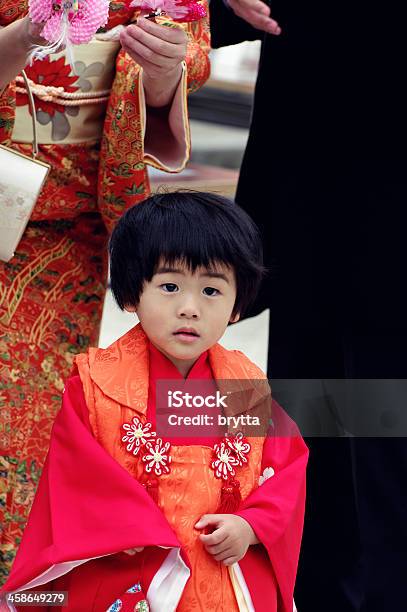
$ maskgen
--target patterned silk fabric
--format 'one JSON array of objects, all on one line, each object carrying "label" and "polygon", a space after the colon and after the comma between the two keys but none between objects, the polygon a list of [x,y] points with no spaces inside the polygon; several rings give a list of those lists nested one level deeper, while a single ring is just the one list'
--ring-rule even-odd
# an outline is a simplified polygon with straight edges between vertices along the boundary
[{"label": "patterned silk fabric", "polygon": [[[40,145],[40,158],[52,164],[50,176],[34,210],[31,221],[14,257],[8,264],[0,263],[0,581],[4,581],[13,560],[33,497],[47,449],[53,419],[59,407],[65,378],[69,374],[75,353],[97,342],[107,273],[106,254],[107,234],[125,209],[148,196],[149,187],[143,152],[138,85],[139,68],[123,51],[117,56],[115,77],[107,108],[104,132],[101,143]],[[187,63],[189,92],[205,83],[209,70],[208,58],[209,40],[207,20],[185,26],[189,37]],[[47,60],[28,66],[29,76],[45,85],[63,86],[70,92],[85,74],[72,75],[67,65]],[[0,95],[0,142],[29,154],[30,146],[11,142],[15,106],[28,103],[24,94],[16,94],[14,82]],[[23,0],[0,0],[0,26],[4,26],[27,14],[27,2]],[[107,28],[130,23],[135,14],[126,4],[112,0],[110,8],[110,18]],[[37,112],[62,122],[66,108],[37,100]]]},{"label": "patterned silk fabric", "polygon": [[[177,610],[183,612],[194,610],[198,612],[219,611],[237,612],[238,607],[228,570],[223,564],[214,560],[205,550],[199,539],[199,532],[193,527],[202,515],[209,513],[215,513],[220,501],[222,482],[217,478],[210,466],[213,458],[213,448],[197,444],[171,447],[171,472],[159,478],[158,503],[188,555],[192,569],[191,578],[187,583]],[[141,460],[127,452],[119,434],[123,423],[130,422],[135,415],[145,424],[146,420],[149,367],[148,341],[139,324],[108,349],[101,350],[90,349],[89,354],[80,355],[76,359],[85,394],[92,429],[102,446],[127,470],[140,481],[143,469]],[[264,374],[241,353],[234,351],[228,351],[218,344],[209,351],[209,361],[215,380],[250,380],[264,378]],[[249,438],[251,446],[247,465],[237,469],[236,476],[240,482],[242,498],[246,498],[258,485],[264,438]]]}]

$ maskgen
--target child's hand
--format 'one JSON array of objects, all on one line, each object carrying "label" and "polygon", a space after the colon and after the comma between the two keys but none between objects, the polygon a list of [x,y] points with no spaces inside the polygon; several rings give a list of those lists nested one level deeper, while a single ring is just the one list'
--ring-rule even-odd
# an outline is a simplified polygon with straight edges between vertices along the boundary
[{"label": "child's hand", "polygon": [[200,530],[209,526],[215,529],[210,535],[201,534],[199,537],[204,545],[207,552],[213,556],[216,561],[222,561],[224,565],[229,566],[237,562],[244,557],[249,546],[255,544],[259,543],[254,531],[248,522],[241,517],[233,514],[210,514],[202,516],[195,526],[195,528]]},{"label": "child's hand", "polygon": [[124,553],[125,553],[130,556],[132,556],[144,550],[144,547],[137,547],[125,550],[124,549]]}]

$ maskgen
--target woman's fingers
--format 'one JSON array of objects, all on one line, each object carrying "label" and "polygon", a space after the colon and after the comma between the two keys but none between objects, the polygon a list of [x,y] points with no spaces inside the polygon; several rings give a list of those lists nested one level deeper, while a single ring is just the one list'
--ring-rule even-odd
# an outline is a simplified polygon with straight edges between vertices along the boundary
[{"label": "woman's fingers", "polygon": [[278,36],[281,32],[281,29],[278,23],[270,17],[271,12],[270,7],[260,0],[228,0],[229,5],[235,13],[237,15],[246,21],[255,28]]},{"label": "woman's fingers", "polygon": [[174,58],[162,55],[159,54],[148,47],[144,45],[139,41],[133,38],[125,41],[123,39],[122,42],[124,49],[132,55],[133,59],[137,59],[141,58],[158,67],[163,67],[168,68],[174,64]]},{"label": "woman's fingers", "polygon": [[130,25],[126,31],[126,38],[130,43],[134,41],[148,49],[152,54],[165,57],[182,59],[184,50],[182,45],[169,42],[156,37],[144,31],[136,25]]},{"label": "woman's fingers", "polygon": [[238,3],[242,10],[246,10],[266,16],[270,16],[271,10],[267,4],[261,0],[238,0]]},{"label": "woman's fingers", "polygon": [[187,41],[187,34],[181,27],[177,26],[173,27],[165,26],[158,24],[150,20],[143,18],[139,18],[137,22],[137,26],[147,33],[157,38],[170,43],[177,44],[181,44]]},{"label": "woman's fingers", "polygon": [[125,51],[146,70],[146,72],[155,78],[159,73],[168,72],[172,71],[186,58],[188,38],[186,33],[179,28],[173,28],[159,25],[143,18],[139,18],[138,25],[131,25],[124,29],[120,36],[121,43]]},{"label": "woman's fingers", "polygon": [[142,56],[127,48],[123,47],[126,52],[130,54],[133,60],[149,75],[154,78],[159,77],[162,71],[162,67],[149,61]]},{"label": "woman's fingers", "polygon": [[44,27],[45,22],[38,23],[34,23],[30,20],[28,16],[24,19],[26,19],[26,28],[27,38],[30,44],[35,45],[46,45],[47,41],[42,37],[41,38],[41,33]]}]

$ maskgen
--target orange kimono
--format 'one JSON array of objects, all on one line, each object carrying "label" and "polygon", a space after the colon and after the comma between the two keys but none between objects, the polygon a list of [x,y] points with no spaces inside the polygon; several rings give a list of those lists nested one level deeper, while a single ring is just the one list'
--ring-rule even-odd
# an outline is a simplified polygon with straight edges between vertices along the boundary
[{"label": "orange kimono", "polygon": [[[143,481],[143,462],[138,455],[129,453],[123,440],[123,425],[137,418],[147,437],[149,429],[148,422],[154,422],[153,388],[160,378],[176,378],[180,376],[166,358],[150,345],[139,324],[107,349],[92,349],[76,358],[77,371],[68,382],[64,396],[64,405],[56,420],[49,455],[24,538],[5,590],[40,589],[70,592],[67,612],[143,609],[134,607],[141,587],[153,612],[188,611],[219,611],[292,612],[294,585],[303,521],[307,450],[295,427],[276,404],[272,409],[274,435],[247,438],[251,448],[237,475],[240,484],[241,502],[235,512],[249,522],[261,543],[250,547],[242,561],[228,568],[213,559],[204,549],[194,525],[203,514],[216,513],[221,497],[222,480],[215,473],[213,440],[177,440],[172,443],[170,469],[159,478],[157,503],[147,492],[149,484]],[[235,381],[239,389],[243,384],[246,400],[230,408],[235,416],[241,413],[256,414],[261,405],[270,406],[268,386],[261,371],[242,354],[216,345],[197,361],[187,379],[205,380],[216,385],[222,381]],[[135,546],[142,550],[133,555],[124,553]],[[125,603],[133,597],[133,608]]]},{"label": "orange kimono", "polygon": [[[95,58],[86,59],[86,45],[75,48],[75,75],[62,52],[27,66],[27,73],[33,84],[39,131],[41,136],[40,158],[51,164],[52,169],[15,255],[8,264],[0,264],[0,585],[5,578],[14,558],[34,495],[49,442],[51,427],[60,404],[61,394],[76,353],[97,343],[107,277],[106,236],[124,210],[150,194],[146,163],[172,172],[181,170],[188,158],[190,148],[185,96],[205,83],[209,73],[209,37],[207,20],[184,25],[190,38],[184,73],[166,123],[150,114],[144,105],[139,66],[113,40],[117,28],[130,23],[137,13],[124,2],[113,0],[110,5],[110,16],[105,31],[97,35]],[[0,96],[0,142],[26,153],[30,151],[31,126],[23,127],[29,119],[27,95],[18,77]],[[0,0],[0,26],[5,26],[27,14],[27,0]],[[75,100],[93,94],[95,79],[103,79],[97,90],[103,89],[98,103],[75,106]],[[101,50],[107,49],[111,66],[107,69],[100,60]],[[4,169],[0,169],[0,196],[4,188]]]}]

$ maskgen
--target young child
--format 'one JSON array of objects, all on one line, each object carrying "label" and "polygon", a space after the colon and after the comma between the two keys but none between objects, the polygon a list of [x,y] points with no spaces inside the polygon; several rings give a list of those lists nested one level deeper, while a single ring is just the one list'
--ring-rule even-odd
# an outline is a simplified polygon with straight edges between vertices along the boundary
[{"label": "young child", "polygon": [[[62,592],[68,592],[67,606],[55,608],[72,612],[146,610],[157,612],[240,611],[293,612],[293,593],[303,522],[307,450],[294,425],[270,399],[270,390],[264,374],[240,352],[223,349],[218,343],[229,323],[237,321],[255,296],[263,273],[261,242],[253,222],[235,203],[214,194],[194,192],[158,193],[126,212],[116,227],[110,241],[112,291],[120,308],[137,313],[140,323],[106,349],[92,348],[76,358],[76,367],[64,390],[63,406],[55,421],[48,457],[21,546],[4,592],[19,594],[10,596],[6,609],[25,610],[22,590],[30,589],[32,597],[44,597],[43,591],[51,591],[56,603],[62,603]],[[231,386],[221,398],[221,416],[230,417],[229,430],[221,433],[215,411],[207,415],[206,428],[187,428],[189,408],[184,408],[174,416],[163,411],[160,422],[177,423],[174,436],[158,427],[160,384],[162,380],[180,392],[196,382],[206,399],[230,381]],[[233,423],[251,420],[250,437],[243,437]],[[283,435],[276,435],[276,423],[283,423]]]}]

